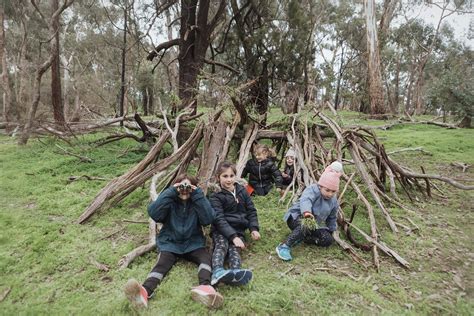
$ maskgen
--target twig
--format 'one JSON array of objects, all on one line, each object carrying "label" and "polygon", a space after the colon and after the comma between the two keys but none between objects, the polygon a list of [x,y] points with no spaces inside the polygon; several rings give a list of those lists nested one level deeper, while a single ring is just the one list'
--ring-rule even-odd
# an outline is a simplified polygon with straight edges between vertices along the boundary
[{"label": "twig", "polygon": [[[89,157],[79,155],[68,151],[59,145],[57,144],[54,145],[59,148],[62,152],[64,154],[75,157],[80,159],[81,163],[82,162],[92,163],[92,159],[88,158]],[[57,153],[59,153],[58,151]]]},{"label": "twig", "polygon": [[106,236],[99,239],[98,241],[100,241],[106,239],[107,239],[120,232],[124,230],[124,227],[121,227],[121,228],[113,232]]},{"label": "twig", "polygon": [[86,175],[83,175],[79,176],[70,176],[68,177],[68,181],[71,182],[79,180],[83,178],[90,181],[95,180],[102,181],[106,181],[110,180],[110,179],[99,177],[92,176]]},{"label": "twig", "polygon": [[122,219],[122,222],[127,223],[145,224],[148,224],[148,221],[142,221],[134,220]]},{"label": "twig", "polygon": [[408,268],[409,268],[409,263],[403,258],[394,251],[391,249],[384,243],[373,238],[368,235],[363,231],[352,223],[348,224],[355,229],[368,241],[372,243],[378,248],[388,255],[392,257],[398,261],[403,267]]},{"label": "twig", "polygon": [[11,290],[11,288],[9,287],[5,289],[0,295],[0,302],[1,302],[7,297]]},{"label": "twig", "polygon": [[100,263],[93,258],[90,258],[90,262],[101,271],[108,272],[110,269],[107,265]]}]

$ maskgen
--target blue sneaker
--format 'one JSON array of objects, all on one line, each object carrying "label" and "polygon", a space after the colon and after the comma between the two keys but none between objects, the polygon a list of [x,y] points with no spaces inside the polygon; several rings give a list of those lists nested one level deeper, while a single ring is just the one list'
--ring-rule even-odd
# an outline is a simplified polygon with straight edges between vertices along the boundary
[{"label": "blue sneaker", "polygon": [[227,270],[222,268],[218,268],[212,273],[211,284],[211,285],[215,285],[220,282],[226,283],[231,282],[234,278],[235,275],[234,274],[233,270]]},{"label": "blue sneaker", "polygon": [[252,280],[253,275],[252,271],[251,271],[247,269],[233,269],[234,277],[231,282],[226,284],[233,285],[245,285],[250,282],[251,278]]},{"label": "blue sneaker", "polygon": [[292,260],[291,252],[290,251],[290,246],[289,248],[285,243],[281,244],[276,247],[276,252],[279,257],[280,258],[285,261],[289,261]]}]

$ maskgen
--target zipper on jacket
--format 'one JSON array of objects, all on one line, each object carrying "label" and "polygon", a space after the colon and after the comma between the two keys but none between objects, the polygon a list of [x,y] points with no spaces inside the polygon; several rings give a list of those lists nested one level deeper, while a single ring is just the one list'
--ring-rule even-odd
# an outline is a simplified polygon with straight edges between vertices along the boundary
[{"label": "zipper on jacket", "polygon": [[258,167],[259,177],[260,187],[263,187],[263,184],[261,176],[261,162],[259,162],[259,169]]}]

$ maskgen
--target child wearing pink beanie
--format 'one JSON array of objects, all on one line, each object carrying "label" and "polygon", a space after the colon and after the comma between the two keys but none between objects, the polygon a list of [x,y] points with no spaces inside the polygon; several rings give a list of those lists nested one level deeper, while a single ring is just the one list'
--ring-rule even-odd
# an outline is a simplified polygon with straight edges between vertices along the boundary
[{"label": "child wearing pink beanie", "polygon": [[[336,222],[337,212],[339,207],[335,193],[339,190],[340,177],[343,171],[342,164],[336,160],[324,170],[317,184],[313,184],[307,187],[303,192],[301,196],[290,208],[285,214],[284,219],[289,227],[292,231],[283,243],[277,246],[276,251],[279,257],[283,260],[287,261],[292,260],[291,251],[291,247],[295,246],[302,241],[306,243],[313,244],[323,247],[329,247],[334,241],[332,234],[337,228]],[[314,218],[318,224],[318,228],[312,230],[302,227],[302,219],[307,217]]]},{"label": "child wearing pink beanie", "polygon": [[339,187],[339,179],[342,173],[342,165],[339,161],[334,161],[330,166],[326,167],[326,168],[322,174],[318,182],[319,185],[324,187],[333,191],[338,191]]}]

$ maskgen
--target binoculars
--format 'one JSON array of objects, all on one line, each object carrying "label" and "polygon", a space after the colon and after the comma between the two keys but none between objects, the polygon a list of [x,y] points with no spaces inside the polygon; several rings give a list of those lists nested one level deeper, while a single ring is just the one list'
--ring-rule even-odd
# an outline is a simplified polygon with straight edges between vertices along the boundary
[{"label": "binoculars", "polygon": [[178,191],[185,193],[188,193],[192,191],[192,186],[190,184],[186,183],[183,183],[181,184],[177,187]]}]

